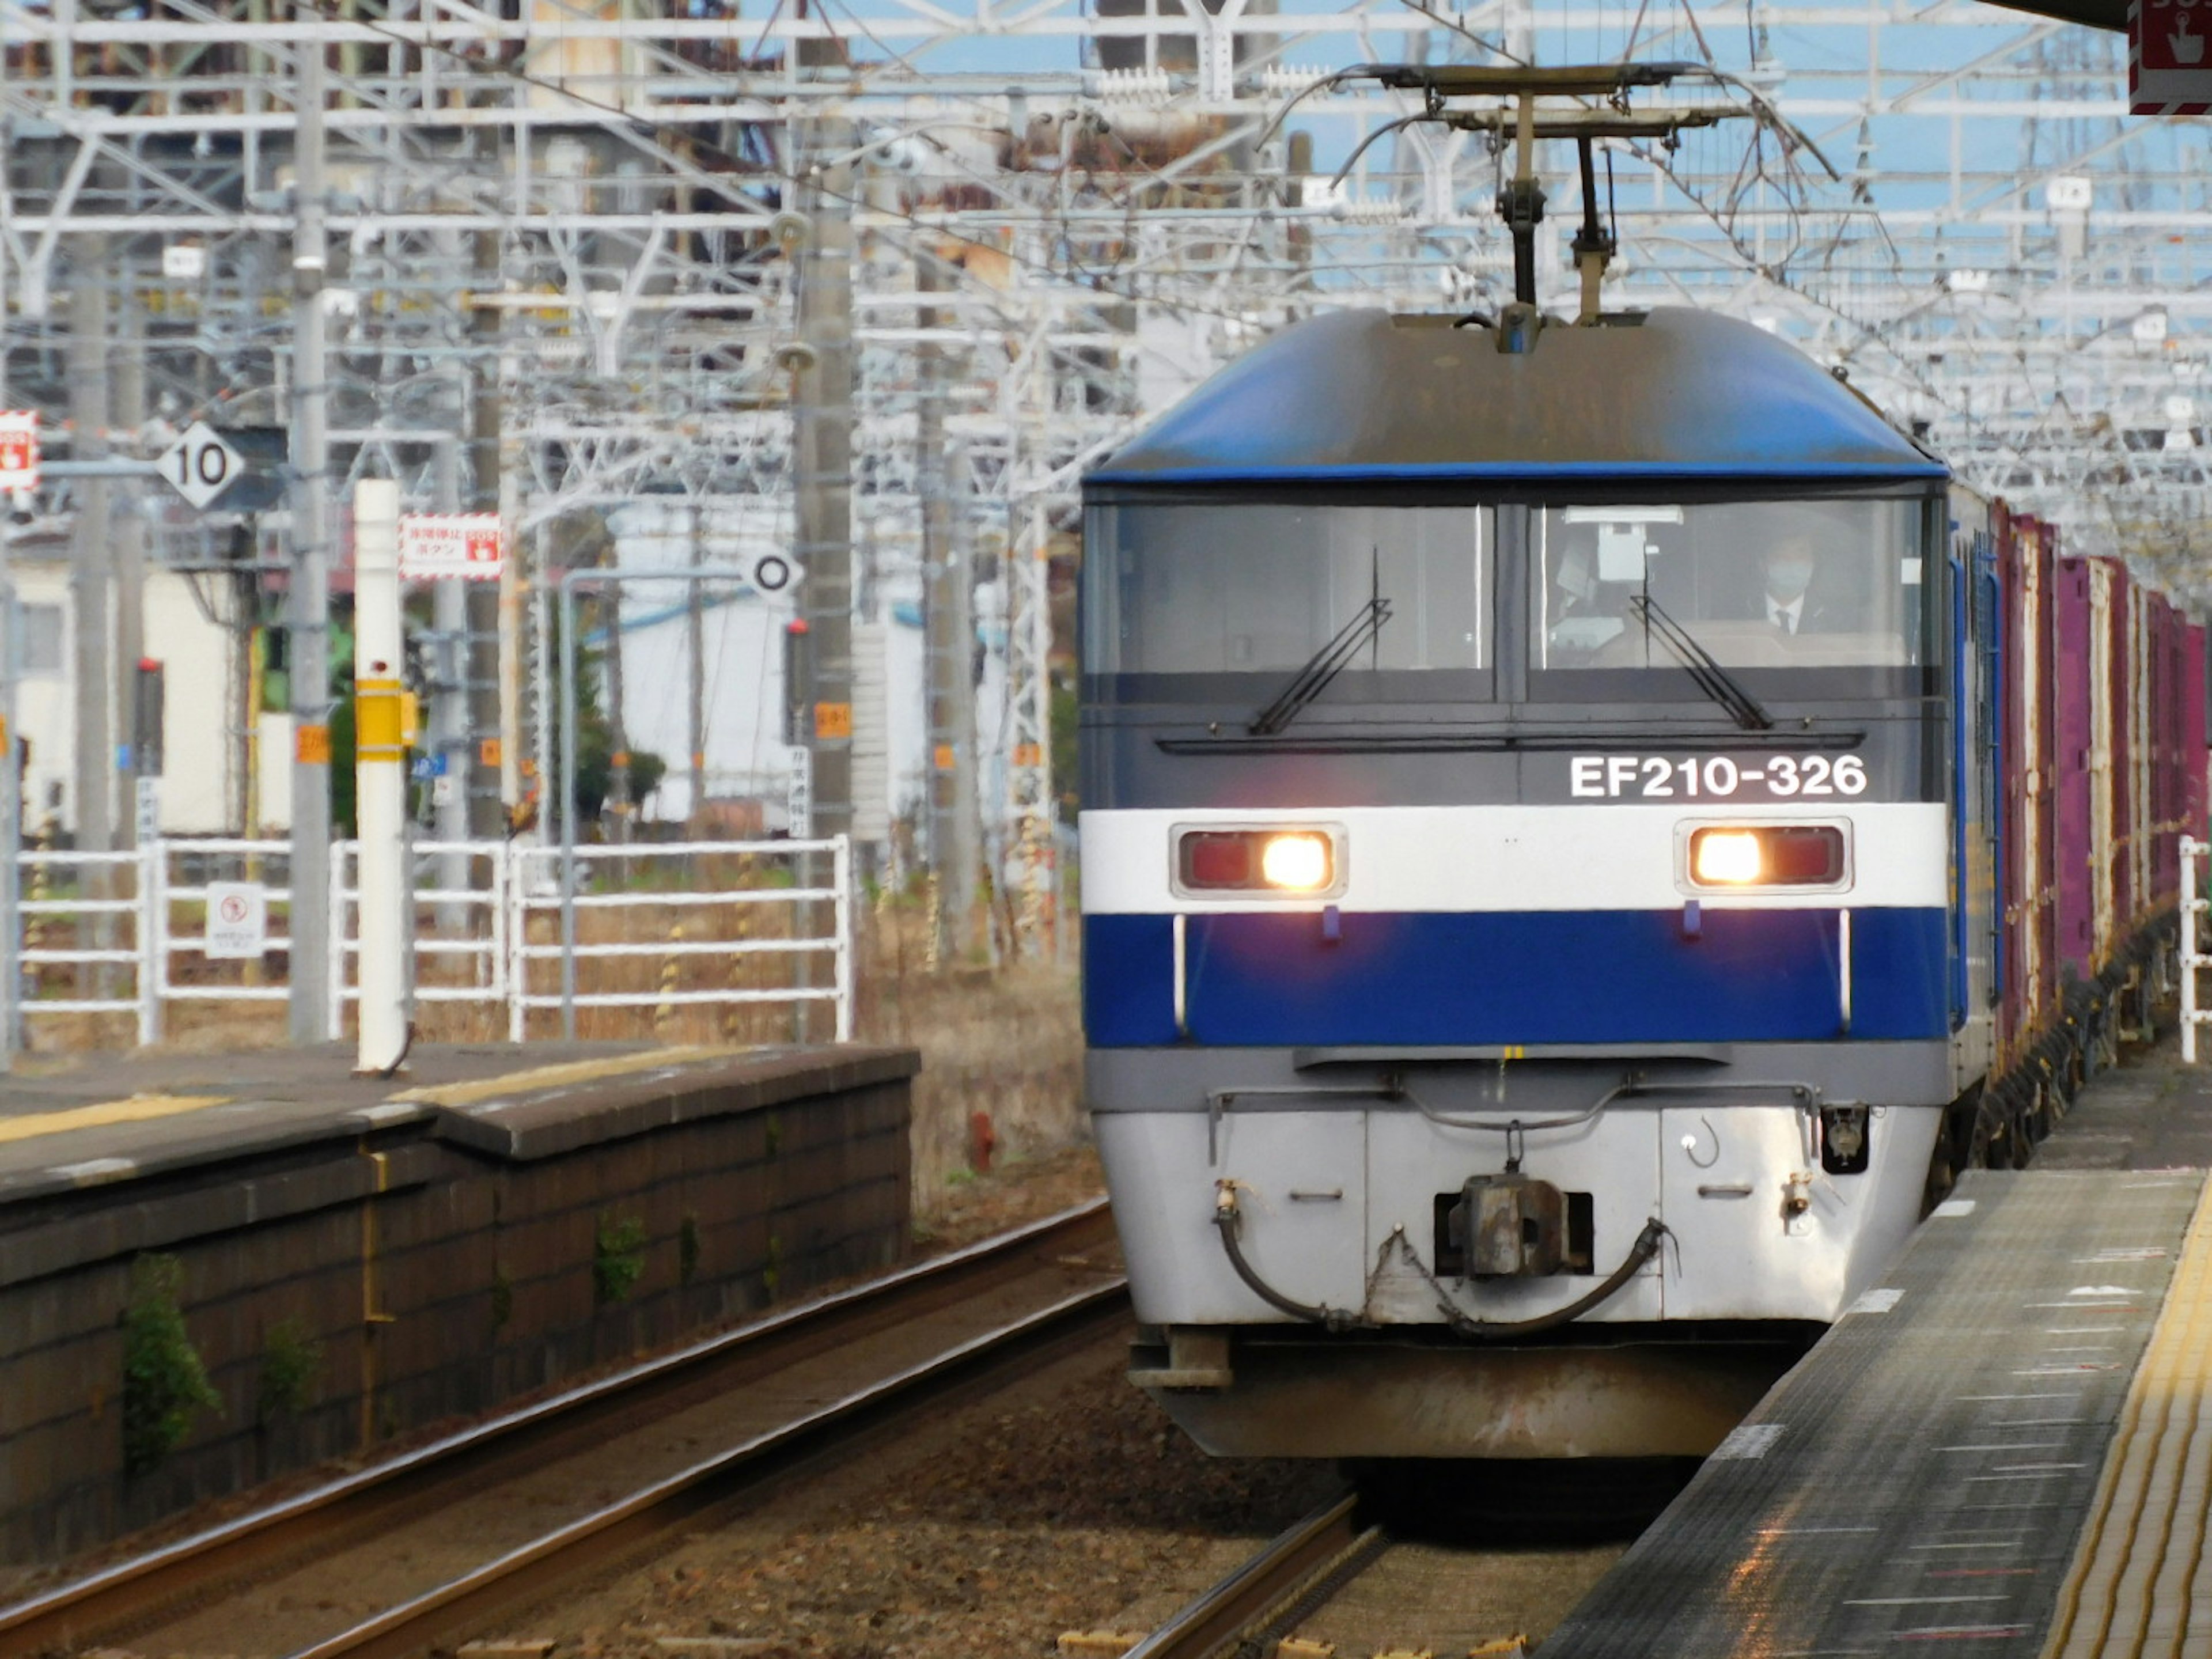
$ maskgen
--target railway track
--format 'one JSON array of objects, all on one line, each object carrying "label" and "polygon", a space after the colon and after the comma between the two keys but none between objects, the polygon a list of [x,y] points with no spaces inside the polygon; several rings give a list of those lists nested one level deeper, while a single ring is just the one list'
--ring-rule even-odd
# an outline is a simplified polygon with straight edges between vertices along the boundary
[{"label": "railway track", "polygon": [[1280,1534],[1231,1573],[1193,1600],[1124,1656],[1124,1659],[1209,1659],[1247,1638],[1263,1654],[1273,1651],[1273,1638],[1286,1635],[1310,1601],[1325,1596],[1346,1577],[1364,1568],[1388,1543],[1380,1529],[1357,1526],[1355,1496],[1347,1493],[1322,1505]]},{"label": "railway track", "polygon": [[[302,1659],[380,1659],[453,1647],[500,1618],[631,1553],[653,1537],[894,1422],[1008,1381],[1100,1334],[1127,1314],[1126,1281],[1097,1256],[1111,1249],[1111,1223],[1103,1200],[698,1343],[501,1417],[181,1541],[0,1608],[0,1653],[52,1654],[195,1623],[236,1626],[232,1607],[255,1597],[283,1609],[263,1650]],[[558,1475],[566,1462],[592,1461],[598,1472],[562,1489]],[[443,1519],[469,1546],[418,1541]],[[395,1565],[413,1556],[429,1569],[411,1575]],[[622,1470],[619,1491],[605,1491],[609,1468]],[[293,1579],[317,1588],[287,1595]]]},{"label": "railway track", "polygon": [[1508,1544],[1495,1536],[1440,1540],[1432,1521],[1415,1522],[1409,1532],[1370,1522],[1347,1493],[1323,1504],[1276,1537],[1127,1650],[1123,1659],[1307,1659],[1307,1656],[1435,1653],[1507,1656],[1524,1652],[1571,1610],[1627,1547],[1620,1537],[1599,1544],[1553,1545],[1524,1537]]}]

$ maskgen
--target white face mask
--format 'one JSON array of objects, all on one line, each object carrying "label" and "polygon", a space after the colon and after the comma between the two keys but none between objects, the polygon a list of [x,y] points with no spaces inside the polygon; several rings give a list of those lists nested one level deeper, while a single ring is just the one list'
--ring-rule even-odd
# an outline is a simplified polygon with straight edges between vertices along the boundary
[{"label": "white face mask", "polygon": [[1765,564],[1765,583],[1768,594],[1780,604],[1792,604],[1803,596],[1808,587],[1814,568],[1814,560],[1808,556],[1795,553],[1783,553],[1770,556]]}]

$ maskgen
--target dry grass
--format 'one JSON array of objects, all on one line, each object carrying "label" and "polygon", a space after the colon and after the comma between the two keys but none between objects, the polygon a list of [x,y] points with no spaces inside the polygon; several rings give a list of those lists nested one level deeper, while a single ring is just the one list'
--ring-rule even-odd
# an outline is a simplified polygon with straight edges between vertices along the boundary
[{"label": "dry grass", "polygon": [[1066,973],[1025,966],[994,975],[983,969],[907,977],[878,1018],[880,1040],[910,1043],[921,1050],[924,1066],[915,1087],[913,1136],[914,1190],[917,1219],[929,1221],[943,1211],[974,1167],[974,1115],[985,1114],[996,1142],[994,1162],[1000,1165],[1041,1156],[1087,1138],[1088,1125],[1081,1106],[1081,1040],[1074,981]]}]

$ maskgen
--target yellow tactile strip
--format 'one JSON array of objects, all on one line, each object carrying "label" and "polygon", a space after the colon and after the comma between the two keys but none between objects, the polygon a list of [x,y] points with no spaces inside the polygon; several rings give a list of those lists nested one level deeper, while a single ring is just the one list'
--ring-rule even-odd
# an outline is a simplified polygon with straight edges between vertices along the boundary
[{"label": "yellow tactile strip", "polygon": [[2165,1304],[2133,1381],[2101,1475],[2097,1498],[2067,1577],[2045,1654],[2048,1659],[2117,1659],[2120,1656],[2158,1656],[2158,1659],[2212,1659],[2212,1564],[2206,1559],[2207,1510],[2212,1510],[2212,1405],[2206,1385],[2212,1377],[2212,1183],[2208,1183],[2193,1215]]},{"label": "yellow tactile strip", "polygon": [[606,1080],[667,1067],[732,1058],[760,1051],[757,1048],[741,1045],[700,1045],[665,1048],[511,1073],[473,1082],[413,1089],[390,1096],[390,1103],[428,1104],[458,1109],[489,1100]]},{"label": "yellow tactile strip", "polygon": [[162,1118],[226,1103],[232,1097],[150,1094],[54,1111],[0,1118],[0,1145],[68,1132]]}]

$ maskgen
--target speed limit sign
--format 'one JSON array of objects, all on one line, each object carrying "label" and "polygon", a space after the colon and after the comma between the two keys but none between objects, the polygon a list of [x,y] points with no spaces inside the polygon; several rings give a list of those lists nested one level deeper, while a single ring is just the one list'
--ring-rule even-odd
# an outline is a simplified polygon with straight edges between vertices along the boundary
[{"label": "speed limit sign", "polygon": [[164,478],[195,508],[206,508],[240,477],[246,468],[242,456],[217,432],[204,422],[196,422],[161,454],[155,465]]}]

